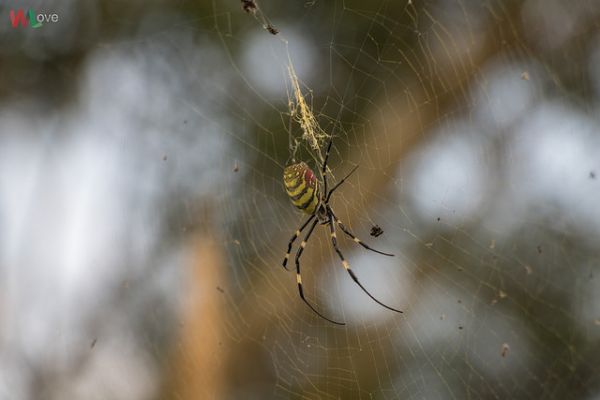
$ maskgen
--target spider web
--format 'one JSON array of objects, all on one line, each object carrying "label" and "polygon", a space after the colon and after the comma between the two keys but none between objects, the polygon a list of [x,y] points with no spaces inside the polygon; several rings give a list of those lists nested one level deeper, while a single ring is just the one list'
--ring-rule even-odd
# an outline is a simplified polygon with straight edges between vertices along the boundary
[{"label": "spider web", "polygon": [[[600,84],[598,35],[600,6],[591,0],[567,6],[558,1],[378,1],[261,2],[246,14],[237,1],[160,4],[155,9],[107,11],[82,6],[74,11],[53,2],[64,24],[44,31],[6,31],[8,76],[36,76],[51,92],[38,93],[17,80],[5,79],[7,104],[0,118],[5,135],[0,146],[0,220],[3,224],[0,266],[7,312],[3,314],[2,348],[12,349],[0,364],[1,398],[250,398],[328,399],[599,398],[600,288],[598,266],[600,171],[597,109]],[[342,252],[361,282],[377,299],[404,312],[400,315],[377,305],[352,281],[332,247],[328,228],[318,225],[301,258],[304,291],[309,301],[327,316],[347,323],[338,327],[314,315],[299,299],[294,272],[281,268],[288,240],[306,217],[295,209],[283,190],[282,169],[293,160],[307,162],[317,173],[330,137],[334,139],[329,164],[331,186],[358,164],[358,171],[332,195],[332,209],[351,231],[375,249],[396,254],[389,258],[363,249],[337,230]],[[111,35],[80,27],[87,35],[64,28],[83,15],[93,16]],[[23,74],[14,54],[34,60]],[[25,101],[10,94],[26,87]],[[376,225],[384,231],[378,238],[369,234]]]},{"label": "spider web", "polygon": [[[558,398],[593,395],[598,385],[593,359],[598,355],[596,306],[592,244],[598,233],[596,209],[584,206],[585,191],[598,191],[590,177],[596,161],[583,147],[596,146],[588,107],[569,99],[571,90],[552,77],[560,67],[554,57],[559,50],[544,37],[556,28],[540,27],[541,32],[520,31],[521,24],[544,24],[536,14],[542,4],[412,3],[377,2],[368,6],[346,2],[329,6],[309,4],[297,21],[281,10],[285,25],[280,26],[284,51],[266,34],[244,42],[244,55],[262,66],[248,72],[252,92],[268,96],[269,83],[261,84],[257,75],[281,70],[287,55],[306,65],[311,56],[314,60],[301,79],[321,129],[334,135],[334,156],[329,165],[337,174],[359,163],[359,172],[336,196],[332,206],[360,237],[380,249],[397,253],[391,260],[346,243],[343,250],[364,285],[387,304],[404,309],[403,317],[375,305],[346,275],[330,245],[328,233],[316,232],[303,257],[303,281],[309,297],[326,315],[347,321],[347,327],[332,327],[298,302],[292,275],[276,269],[241,293],[243,306],[235,310],[248,318],[248,327],[238,338],[267,356],[264,365],[275,381],[275,398]],[[264,264],[277,265],[286,239],[301,221],[290,206],[260,188],[256,205],[260,210],[260,227],[243,241],[262,244],[250,269],[264,270]],[[260,131],[267,141],[282,141],[283,132],[301,142],[306,128],[282,125]],[[244,253],[234,258],[245,275],[251,254]],[[367,237],[371,226],[382,225],[386,234],[376,239]],[[293,50],[294,41],[310,36],[309,49]],[[280,178],[263,171],[259,181]],[[262,315],[268,328],[254,321]],[[310,142],[305,157],[311,159]],[[243,350],[237,360],[243,365]]]}]

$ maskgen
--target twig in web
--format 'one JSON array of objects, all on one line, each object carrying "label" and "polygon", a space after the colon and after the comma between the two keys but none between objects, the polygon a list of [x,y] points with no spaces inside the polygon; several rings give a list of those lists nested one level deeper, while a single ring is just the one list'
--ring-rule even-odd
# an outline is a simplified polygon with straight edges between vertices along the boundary
[{"label": "twig in web", "polygon": [[258,20],[262,23],[263,28],[267,30],[270,34],[277,35],[280,31],[272,25],[264,15],[264,14],[259,7],[256,0],[241,0],[242,8],[247,14],[251,14]]}]

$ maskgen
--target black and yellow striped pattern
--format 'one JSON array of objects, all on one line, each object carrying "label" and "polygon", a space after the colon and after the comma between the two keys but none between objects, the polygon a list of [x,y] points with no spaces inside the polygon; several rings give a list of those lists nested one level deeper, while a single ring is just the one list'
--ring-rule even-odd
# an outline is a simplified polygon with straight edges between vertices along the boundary
[{"label": "black and yellow striped pattern", "polygon": [[289,166],[284,169],[284,183],[286,191],[292,202],[298,209],[308,214],[314,214],[319,204],[319,183],[313,172],[306,163],[301,162]]}]

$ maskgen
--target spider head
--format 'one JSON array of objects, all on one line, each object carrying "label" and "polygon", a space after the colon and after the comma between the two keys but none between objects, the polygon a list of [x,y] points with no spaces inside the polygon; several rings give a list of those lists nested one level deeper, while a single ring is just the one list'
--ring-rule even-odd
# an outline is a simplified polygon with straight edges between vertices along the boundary
[{"label": "spider head", "polygon": [[318,220],[319,220],[320,224],[325,225],[330,222],[329,221],[329,216],[327,210],[327,206],[321,201],[319,204],[315,214],[316,214]]}]

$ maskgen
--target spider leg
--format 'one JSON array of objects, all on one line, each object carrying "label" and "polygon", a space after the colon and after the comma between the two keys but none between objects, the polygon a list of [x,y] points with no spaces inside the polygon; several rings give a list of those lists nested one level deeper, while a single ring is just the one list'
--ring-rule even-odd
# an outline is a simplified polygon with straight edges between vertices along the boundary
[{"label": "spider leg", "polygon": [[404,312],[388,306],[377,299],[361,284],[346,260],[343,255],[337,244],[337,240],[333,213],[329,210],[329,224],[331,234],[331,238],[333,246],[335,250],[340,258],[345,269],[349,274],[354,281],[370,298],[383,307],[388,309],[400,313]]},{"label": "spider leg", "polygon": [[335,220],[335,221],[339,226],[342,231],[351,238],[354,239],[352,240],[366,249],[383,255],[390,256],[394,256],[394,254],[386,253],[375,249],[369,246],[355,236],[341,221],[333,212],[328,205],[328,210],[331,215]]},{"label": "spider leg", "polygon": [[327,193],[327,174],[326,172],[328,159],[330,151],[332,146],[333,138],[331,138],[328,145],[325,156],[322,168],[322,176],[324,184],[324,189],[323,194]]},{"label": "spider leg", "polygon": [[346,179],[352,175],[356,170],[358,167],[358,165],[357,165],[340,181],[328,192],[326,197],[325,199],[325,203],[329,202],[329,200],[333,192],[344,183]]},{"label": "spider leg", "polygon": [[335,321],[326,317],[322,314],[313,306],[307,301],[304,295],[300,270],[300,258],[305,247],[307,242],[311,235],[318,222],[317,218],[312,224],[305,238],[300,244],[295,258],[297,277],[297,282],[300,296],[303,301],[307,304],[310,309],[322,318],[326,320],[335,324],[341,325],[345,325],[345,323]]},{"label": "spider leg", "polygon": [[288,244],[288,248],[286,254],[282,263],[282,266],[287,270],[288,270],[287,265],[293,244],[298,237],[305,228],[315,216],[315,214],[312,214],[302,225],[294,234],[291,238]]}]

